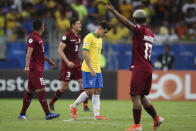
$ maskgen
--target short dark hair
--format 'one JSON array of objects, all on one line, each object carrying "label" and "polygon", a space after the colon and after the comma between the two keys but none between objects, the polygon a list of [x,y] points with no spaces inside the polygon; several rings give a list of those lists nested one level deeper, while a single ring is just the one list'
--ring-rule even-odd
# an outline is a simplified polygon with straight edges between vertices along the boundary
[{"label": "short dark hair", "polygon": [[43,24],[43,21],[40,19],[35,20],[33,22],[33,26],[34,30],[40,30]]},{"label": "short dark hair", "polygon": [[81,21],[77,18],[72,18],[70,21],[71,26],[77,22],[77,21]]},{"label": "short dark hair", "polygon": [[111,28],[111,26],[108,21],[104,20],[101,21],[97,24],[103,28],[103,29],[107,29],[110,30]]},{"label": "short dark hair", "polygon": [[137,23],[141,24],[145,23],[147,19],[145,18],[134,18]]}]

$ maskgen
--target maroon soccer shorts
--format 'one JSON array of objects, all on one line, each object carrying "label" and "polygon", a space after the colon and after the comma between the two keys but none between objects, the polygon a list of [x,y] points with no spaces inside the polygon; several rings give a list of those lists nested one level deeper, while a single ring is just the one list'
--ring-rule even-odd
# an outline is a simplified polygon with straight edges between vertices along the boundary
[{"label": "maroon soccer shorts", "polygon": [[150,92],[152,80],[152,74],[151,72],[147,72],[137,71],[133,70],[132,73],[131,81],[130,90],[130,95],[148,95]]},{"label": "maroon soccer shorts", "polygon": [[28,88],[28,89],[33,90],[35,90],[45,88],[45,82],[43,76],[43,74],[41,73],[33,72],[29,72]]},{"label": "maroon soccer shorts", "polygon": [[68,67],[61,68],[60,76],[60,80],[63,81],[67,82],[71,80],[72,79],[77,80],[82,79],[81,66],[73,68],[66,68]]}]

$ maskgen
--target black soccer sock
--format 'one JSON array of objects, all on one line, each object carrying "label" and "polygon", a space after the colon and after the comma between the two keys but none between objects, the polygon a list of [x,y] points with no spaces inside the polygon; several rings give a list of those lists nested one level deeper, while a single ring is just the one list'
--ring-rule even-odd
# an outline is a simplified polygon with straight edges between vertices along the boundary
[{"label": "black soccer sock", "polygon": [[153,119],[155,119],[157,115],[156,111],[153,106],[152,104],[151,106],[143,108],[147,111],[147,113],[151,115]]}]

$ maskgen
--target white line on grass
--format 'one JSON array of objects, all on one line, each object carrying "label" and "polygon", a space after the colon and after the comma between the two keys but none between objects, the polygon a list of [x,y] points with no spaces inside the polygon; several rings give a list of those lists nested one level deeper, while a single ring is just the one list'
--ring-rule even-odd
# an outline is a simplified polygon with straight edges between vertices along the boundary
[{"label": "white line on grass", "polygon": [[196,115],[192,115],[188,114],[190,115],[186,114],[188,115],[168,115],[168,117],[196,117]]},{"label": "white line on grass", "polygon": [[[78,117],[77,120],[93,120],[93,118],[91,117]],[[69,121],[67,122],[71,121],[74,121],[74,119],[72,118],[68,119],[62,120],[66,122]]]},{"label": "white line on grass", "polygon": [[[182,115],[168,115],[165,117],[196,117],[196,115],[189,115],[191,114],[187,115],[189,114],[185,115],[186,114]],[[78,117],[77,120],[94,120],[93,117]],[[66,122],[73,121],[75,120],[72,118],[68,119],[62,120]],[[151,119],[151,116],[147,115],[143,115],[142,118],[149,118],[150,117]],[[112,117],[112,119],[120,119],[123,117]],[[133,118],[131,115],[130,118]]]},{"label": "white line on grass", "polygon": [[[107,125],[116,126],[120,126],[121,124],[119,123],[107,121],[104,120],[104,123],[103,120],[95,120],[91,117],[81,117],[77,118],[77,120],[75,120],[72,118],[66,119],[62,121],[67,122],[82,124],[86,124],[99,125]],[[181,125],[170,124],[170,127],[181,128],[191,128],[196,127],[196,126],[190,125],[185,125],[181,124]],[[195,116],[196,116],[196,115],[168,115],[168,117],[176,117],[183,116],[187,117],[192,116],[190,117]],[[147,126],[151,126],[149,127],[153,126],[153,123],[151,122],[149,123],[142,123],[143,127],[144,125]],[[85,121],[87,120],[93,120],[91,121]],[[127,123],[127,125],[130,125],[130,123]],[[149,116],[145,116],[143,117],[147,117]],[[164,126],[164,123],[163,124]]]},{"label": "white line on grass", "polygon": [[[96,124],[99,125],[97,124],[104,125],[119,125],[121,124],[117,124],[113,122],[109,122],[104,120],[94,120],[92,117],[81,117],[77,118],[77,120],[75,120],[72,118],[66,119],[62,121],[67,122],[71,122],[83,124]],[[86,120],[93,120],[95,121],[84,121]],[[78,120],[83,120],[81,121],[76,121]],[[98,122],[100,121],[105,121],[103,122]]]},{"label": "white line on grass", "polygon": [[[183,114],[181,115],[163,115],[166,117],[171,117],[169,118],[174,117],[196,117],[196,115],[187,114]],[[141,116],[141,118],[151,118],[151,116],[149,115],[145,115]],[[133,118],[131,115],[130,118]],[[120,118],[119,116],[118,118]],[[113,116],[113,118],[114,118],[114,117]],[[115,116],[115,118],[116,118],[116,117]]]}]

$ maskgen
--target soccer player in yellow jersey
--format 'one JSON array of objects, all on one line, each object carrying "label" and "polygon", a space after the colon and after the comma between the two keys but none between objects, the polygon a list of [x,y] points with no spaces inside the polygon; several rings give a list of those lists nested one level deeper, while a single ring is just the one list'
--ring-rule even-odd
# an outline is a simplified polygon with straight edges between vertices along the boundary
[{"label": "soccer player in yellow jersey", "polygon": [[83,87],[86,91],[81,93],[80,95],[74,103],[70,105],[70,109],[72,113],[72,117],[75,119],[77,118],[76,114],[77,110],[77,105],[78,105],[84,101],[91,95],[92,95],[92,102],[93,106],[94,118],[96,120],[108,120],[108,119],[101,116],[99,110],[100,112],[100,98],[101,88],[103,88],[103,83],[100,65],[100,60],[102,45],[102,37],[104,37],[108,32],[111,28],[111,27],[108,22],[103,20],[103,21],[100,22],[98,27],[94,32],[87,34],[83,41],[83,49],[82,54],[84,58],[84,60],[82,66]]}]

